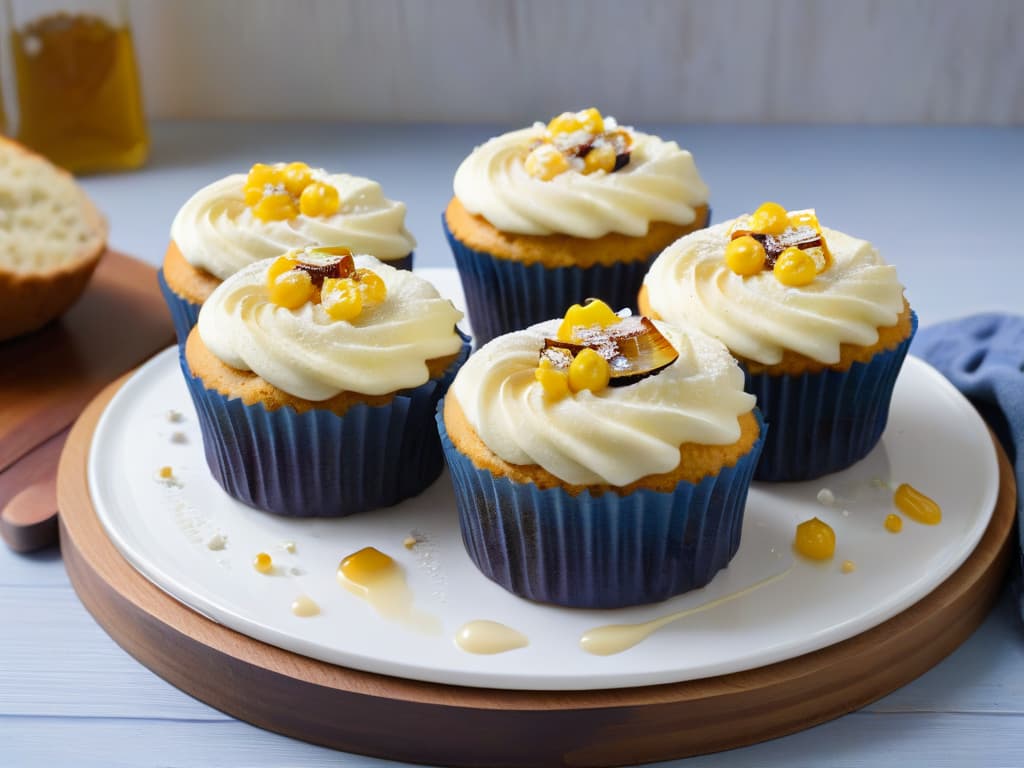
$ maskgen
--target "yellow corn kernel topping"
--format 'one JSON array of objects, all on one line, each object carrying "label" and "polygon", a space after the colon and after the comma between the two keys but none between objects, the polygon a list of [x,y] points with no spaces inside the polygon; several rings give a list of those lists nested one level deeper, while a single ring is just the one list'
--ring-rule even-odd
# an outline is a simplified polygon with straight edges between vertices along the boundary
[{"label": "yellow corn kernel topping", "polygon": [[550,360],[543,357],[534,372],[535,378],[541,385],[547,398],[553,400],[560,400],[569,394],[569,377],[567,371],[555,367]]},{"label": "yellow corn kernel topping", "polygon": [[805,286],[813,282],[818,270],[815,262],[810,254],[796,247],[788,247],[777,258],[773,271],[775,277],[784,285],[792,287],[800,287]]},{"label": "yellow corn kernel topping", "polygon": [[253,561],[253,566],[256,571],[263,574],[269,574],[273,569],[273,563],[272,558],[267,552],[260,552],[255,557]]},{"label": "yellow corn kernel topping", "polygon": [[548,181],[569,170],[571,166],[568,159],[560,151],[550,144],[541,144],[530,151],[524,162],[524,168],[528,174],[542,181]]},{"label": "yellow corn kernel topping", "polygon": [[604,132],[604,122],[603,117],[598,109],[592,107],[583,110],[577,113],[577,119],[580,121],[581,127],[591,134],[600,134]]},{"label": "yellow corn kernel topping", "polygon": [[828,560],[834,556],[836,539],[834,530],[827,523],[815,517],[799,524],[796,529],[794,548],[799,554],[814,560]]},{"label": "yellow corn kernel topping", "polygon": [[271,166],[261,163],[256,163],[251,168],[247,176],[246,183],[246,188],[253,187],[260,189],[262,192],[263,187],[268,184],[273,185],[283,182],[283,179],[278,171]]},{"label": "yellow corn kernel topping", "polygon": [[280,276],[284,273],[298,268],[298,261],[289,255],[283,255],[275,259],[268,269],[267,276],[267,285],[269,290]]},{"label": "yellow corn kernel topping", "polygon": [[794,228],[809,227],[820,233],[821,229],[816,213],[813,209],[804,209],[802,210],[792,211],[787,213],[787,218],[790,226]]},{"label": "yellow corn kernel topping", "polygon": [[541,144],[530,151],[524,162],[524,168],[528,174],[542,181],[548,181],[570,169],[570,164],[567,158],[551,144]]},{"label": "yellow corn kernel topping", "polygon": [[604,133],[604,122],[600,111],[595,108],[588,108],[577,112],[565,112],[555,117],[548,124],[547,129],[550,135],[570,134],[582,130],[594,135]]},{"label": "yellow corn kernel topping", "polygon": [[306,163],[293,162],[286,165],[272,166],[260,163],[254,164],[250,170],[243,188],[245,202],[253,211],[253,215],[264,221],[274,221],[294,218],[301,213],[308,216],[331,216],[341,207],[337,189],[332,185],[314,180],[314,171]]},{"label": "yellow corn kernel topping", "polygon": [[901,518],[895,514],[888,514],[884,521],[884,526],[886,530],[892,533],[899,533],[902,529],[903,523]]},{"label": "yellow corn kernel topping", "polygon": [[339,572],[347,579],[356,584],[365,585],[375,580],[392,573],[397,566],[393,558],[373,547],[366,547],[346,557],[339,565]]},{"label": "yellow corn kernel topping", "polygon": [[614,148],[608,144],[604,144],[595,147],[584,156],[584,168],[583,172],[588,175],[598,171],[602,171],[609,173],[614,170],[616,161],[616,154]]},{"label": "yellow corn kernel topping", "polygon": [[387,290],[385,282],[378,274],[367,268],[357,268],[352,277],[357,283],[361,295],[363,308],[379,305],[385,301],[387,294]]},{"label": "yellow corn kernel topping", "polygon": [[894,494],[894,504],[898,509],[916,522],[929,525],[936,525],[941,522],[942,516],[941,508],[936,502],[912,486],[904,483],[898,486]]},{"label": "yellow corn kernel topping", "polygon": [[574,304],[566,312],[564,318],[557,331],[557,338],[562,341],[572,342],[574,338],[574,329],[578,327],[589,328],[596,326],[606,328],[621,322],[621,318],[605,302],[595,299],[584,305]]},{"label": "yellow corn kernel topping", "polygon": [[607,387],[610,380],[610,367],[607,361],[597,352],[590,348],[583,348],[574,358],[569,368],[568,375],[569,388],[575,393],[586,390],[597,393]]},{"label": "yellow corn kernel topping", "polygon": [[337,189],[331,185],[320,182],[313,182],[302,190],[299,201],[300,209],[302,214],[310,217],[323,216],[329,216],[335,214],[340,209],[340,198]]},{"label": "yellow corn kernel topping", "polygon": [[305,271],[298,269],[292,269],[281,273],[269,283],[268,288],[269,298],[271,302],[281,307],[294,310],[314,298],[315,290],[311,276]]},{"label": "yellow corn kernel topping", "polygon": [[363,311],[363,296],[358,283],[354,279],[350,278],[326,278],[321,289],[321,302],[324,309],[333,320],[352,321]]},{"label": "yellow corn kernel topping", "polygon": [[312,170],[306,163],[300,162],[293,162],[286,165],[282,172],[282,182],[290,195],[294,197],[299,197],[308,185],[309,186],[313,181],[313,175]]},{"label": "yellow corn kernel topping", "polygon": [[573,133],[581,129],[582,125],[576,113],[570,112],[564,112],[550,120],[547,126],[547,132],[552,135],[566,134]]},{"label": "yellow corn kernel topping", "polygon": [[776,235],[782,234],[790,226],[786,209],[777,203],[771,202],[765,202],[754,212],[750,219],[750,226],[752,233]]},{"label": "yellow corn kernel topping", "polygon": [[570,391],[569,384],[569,379],[567,371],[556,368],[548,360],[542,360],[540,364],[534,373],[536,380],[541,384],[546,397],[552,400],[559,400],[568,395]]},{"label": "yellow corn kernel topping", "polygon": [[291,196],[285,192],[272,192],[268,194],[264,194],[252,208],[254,216],[263,221],[274,221],[291,219],[298,215],[299,210]]},{"label": "yellow corn kernel topping", "polygon": [[749,276],[757,274],[763,270],[766,258],[766,253],[762,244],[748,234],[731,240],[726,247],[725,254],[726,264],[732,272],[744,276]]}]

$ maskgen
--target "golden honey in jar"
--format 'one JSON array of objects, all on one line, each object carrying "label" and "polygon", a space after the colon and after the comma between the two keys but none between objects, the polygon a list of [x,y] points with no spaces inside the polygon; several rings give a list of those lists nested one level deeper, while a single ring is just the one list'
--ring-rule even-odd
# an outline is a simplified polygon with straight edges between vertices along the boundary
[{"label": "golden honey in jar", "polygon": [[144,163],[148,150],[148,137],[142,109],[139,79],[126,5],[115,0],[74,3],[47,3],[7,0],[18,107],[17,139],[74,173],[135,168]]}]

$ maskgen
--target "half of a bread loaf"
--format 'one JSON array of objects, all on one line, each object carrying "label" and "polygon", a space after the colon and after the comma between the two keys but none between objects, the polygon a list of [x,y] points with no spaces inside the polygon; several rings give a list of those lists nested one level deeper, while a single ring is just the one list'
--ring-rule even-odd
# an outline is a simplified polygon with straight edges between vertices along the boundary
[{"label": "half of a bread loaf", "polygon": [[0,341],[38,329],[67,310],[81,294],[106,246],[108,224],[71,175],[13,141],[0,138]]}]

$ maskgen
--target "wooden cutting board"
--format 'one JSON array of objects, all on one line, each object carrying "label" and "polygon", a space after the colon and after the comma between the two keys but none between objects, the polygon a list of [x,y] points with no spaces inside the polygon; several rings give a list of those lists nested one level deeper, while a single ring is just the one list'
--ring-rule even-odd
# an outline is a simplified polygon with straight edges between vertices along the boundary
[{"label": "wooden cutting board", "polygon": [[535,691],[483,689],[414,681],[335,666],[265,644],[227,628],[187,608],[145,578],[124,559],[108,537],[93,508],[86,471],[95,425],[123,380],[104,390],[75,424],[62,455],[58,483],[62,553],[70,581],[92,616],[127,652],[175,686],[218,709],[266,729],[329,747],[400,761],[467,767],[619,766],[677,758],[751,744],[801,730],[862,707],[918,677],[958,647],[985,618],[1000,591],[1013,552],[1016,490],[1012,468],[997,443],[1000,488],[990,524],[974,552],[952,576],[919,602],[889,620],[841,643],[772,665],[714,678],[633,688],[587,691]]},{"label": "wooden cutting board", "polygon": [[57,464],[69,427],[99,391],[115,379],[175,341],[173,326],[158,287],[155,268],[131,257],[109,250],[102,258],[83,296],[63,317],[32,334],[0,343],[0,534],[12,549],[28,552],[57,542],[55,481]]}]

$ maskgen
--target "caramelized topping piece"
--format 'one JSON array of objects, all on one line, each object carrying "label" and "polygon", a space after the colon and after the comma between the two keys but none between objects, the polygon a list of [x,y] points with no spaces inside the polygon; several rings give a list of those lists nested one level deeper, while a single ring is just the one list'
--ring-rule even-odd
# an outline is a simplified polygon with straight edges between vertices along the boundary
[{"label": "caramelized topping piece", "polygon": [[295,258],[296,268],[308,273],[316,286],[320,287],[326,278],[343,278],[351,276],[355,271],[354,260],[350,251],[343,248],[310,248]]},{"label": "caramelized topping piece", "polygon": [[593,300],[585,305],[574,305],[566,314],[555,338],[546,338],[535,374],[548,396],[557,399],[570,392],[578,392],[584,389],[597,392],[608,386],[626,386],[637,382],[666,368],[678,359],[678,352],[647,317],[618,317],[605,302]]}]

